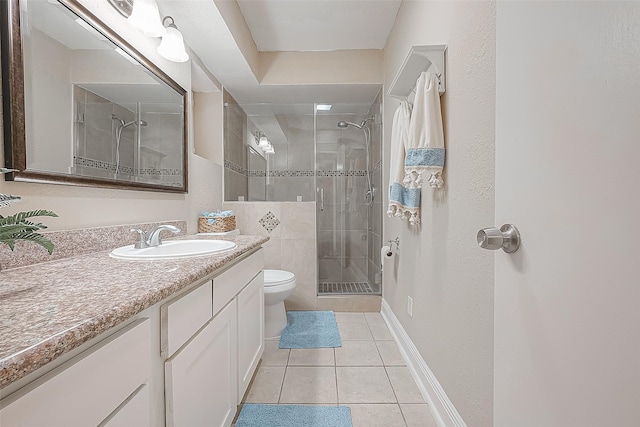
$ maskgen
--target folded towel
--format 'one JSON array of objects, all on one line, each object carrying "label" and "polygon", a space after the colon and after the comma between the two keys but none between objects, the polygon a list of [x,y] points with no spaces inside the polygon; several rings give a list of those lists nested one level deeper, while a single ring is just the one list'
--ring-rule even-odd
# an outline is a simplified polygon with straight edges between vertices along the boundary
[{"label": "folded towel", "polygon": [[400,105],[397,109],[394,115],[391,134],[390,181],[390,187],[389,204],[387,212],[388,216],[404,219],[408,217],[411,224],[420,224],[420,189],[411,189],[404,187],[403,180],[405,173],[405,150],[408,143],[411,112],[411,105],[406,101],[401,101]]},{"label": "folded towel", "polygon": [[416,94],[409,129],[409,139],[405,162],[405,175],[403,181],[406,188],[422,188],[422,172],[427,171],[431,173],[429,180],[430,187],[441,188],[444,184],[441,174],[444,166],[445,156],[443,128],[437,75],[423,71],[417,82]]},{"label": "folded towel", "polygon": [[205,217],[213,218],[220,217],[227,217],[234,216],[234,212],[231,210],[225,210],[227,211],[217,212],[208,212],[204,211],[200,213],[200,216]]}]

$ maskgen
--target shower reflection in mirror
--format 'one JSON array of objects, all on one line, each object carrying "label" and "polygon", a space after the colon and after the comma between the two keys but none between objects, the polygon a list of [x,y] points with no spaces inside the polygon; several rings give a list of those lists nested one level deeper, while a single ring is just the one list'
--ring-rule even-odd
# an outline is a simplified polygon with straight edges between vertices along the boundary
[{"label": "shower reflection in mirror", "polygon": [[75,84],[73,93],[75,114],[76,119],[74,129],[74,173],[82,176],[148,183],[160,183],[166,185],[180,185],[182,177],[180,148],[174,142],[180,139],[180,131],[182,123],[182,106],[175,103],[151,102],[116,102],[107,98],[108,91],[117,92],[103,84],[100,88],[92,87],[88,88]]}]

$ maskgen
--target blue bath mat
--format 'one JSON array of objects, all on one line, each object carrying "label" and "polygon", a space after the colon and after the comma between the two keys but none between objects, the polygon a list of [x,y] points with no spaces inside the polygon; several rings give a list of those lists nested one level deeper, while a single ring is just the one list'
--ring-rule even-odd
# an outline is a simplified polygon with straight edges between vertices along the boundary
[{"label": "blue bath mat", "polygon": [[345,406],[315,406],[293,405],[259,404],[247,404],[243,405],[242,409],[236,423],[236,427],[348,427],[352,427],[350,408]]},{"label": "blue bath mat", "polygon": [[334,312],[330,311],[291,311],[287,313],[287,325],[281,333],[279,348],[320,348],[341,347],[341,340]]}]

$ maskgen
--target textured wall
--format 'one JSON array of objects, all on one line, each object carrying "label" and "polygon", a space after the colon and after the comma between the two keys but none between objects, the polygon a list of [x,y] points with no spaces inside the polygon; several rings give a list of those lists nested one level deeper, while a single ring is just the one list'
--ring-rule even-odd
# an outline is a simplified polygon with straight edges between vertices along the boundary
[{"label": "textured wall", "polygon": [[[50,209],[59,214],[60,218],[47,218],[46,223],[51,230],[59,230],[98,226],[167,220],[172,219],[187,221],[189,232],[197,232],[197,213],[219,203],[222,198],[221,178],[223,169],[214,163],[195,155],[189,149],[189,194],[172,194],[142,191],[135,191],[17,182],[6,182],[0,177],[0,192],[23,196],[22,202],[1,210],[2,214],[7,215],[15,212],[36,209]],[[187,90],[191,88],[191,68],[189,62],[180,64],[167,61],[159,56],[155,51],[160,39],[145,37],[128,25],[125,19],[106,2],[81,0],[89,10],[125,38],[144,55],[156,64]],[[188,123],[189,146],[193,146],[192,123]],[[220,145],[223,141],[211,141]]]},{"label": "textured wall", "polygon": [[[385,92],[387,90],[412,45],[447,44],[447,92],[441,97],[447,154],[444,178],[446,183],[444,191],[435,194],[429,187],[422,191],[422,226],[411,230],[405,221],[385,217],[384,240],[400,237],[400,254],[384,270],[383,295],[468,426],[492,426],[493,326],[493,254],[479,249],[475,241],[477,230],[494,223],[495,54],[495,2],[448,2],[404,1],[385,49]],[[387,96],[384,101],[384,188],[388,188],[389,150],[392,119],[399,102]],[[407,295],[413,298],[413,318],[407,314]]]}]

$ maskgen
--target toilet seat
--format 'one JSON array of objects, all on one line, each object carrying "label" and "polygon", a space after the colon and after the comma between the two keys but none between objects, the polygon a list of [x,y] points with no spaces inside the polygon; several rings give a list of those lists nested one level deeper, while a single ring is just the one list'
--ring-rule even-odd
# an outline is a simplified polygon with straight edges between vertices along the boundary
[{"label": "toilet seat", "polygon": [[289,271],[277,270],[264,270],[264,286],[269,287],[289,284],[295,281],[295,275]]}]

